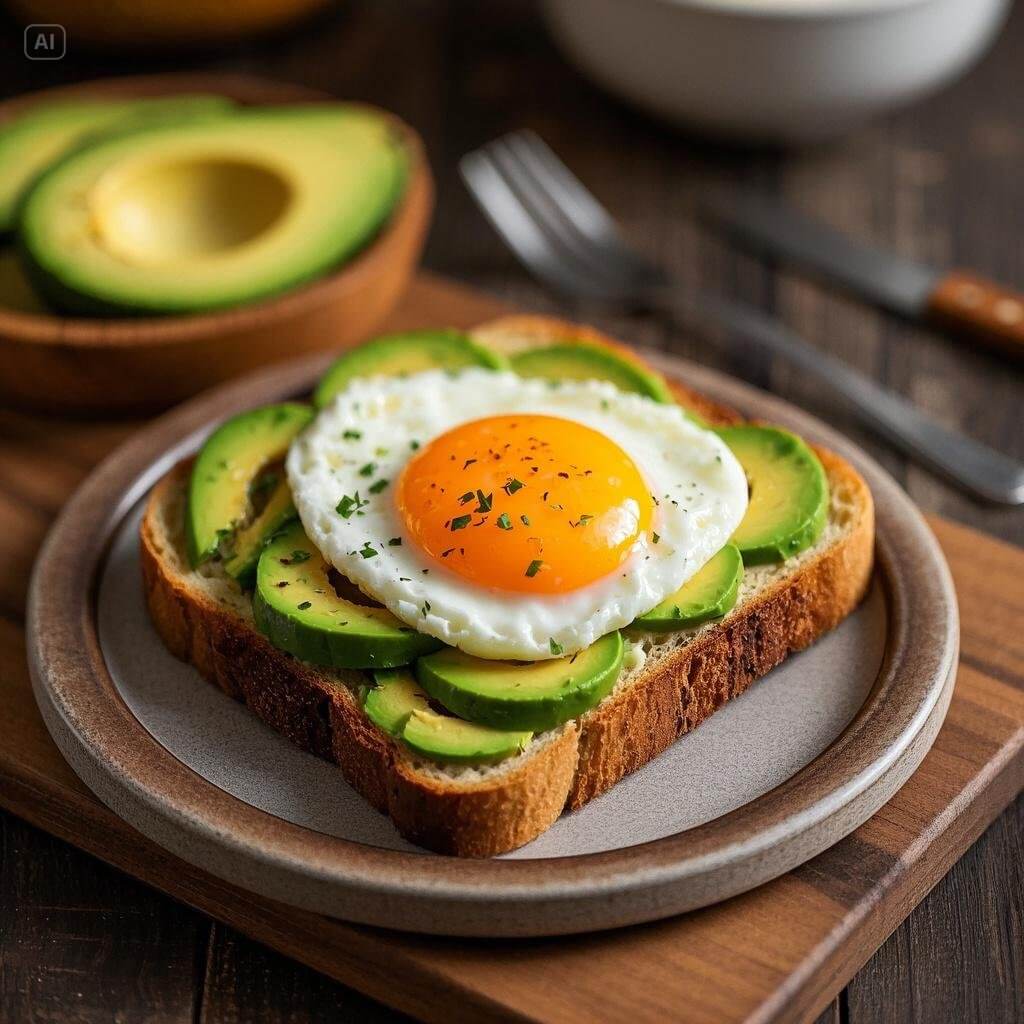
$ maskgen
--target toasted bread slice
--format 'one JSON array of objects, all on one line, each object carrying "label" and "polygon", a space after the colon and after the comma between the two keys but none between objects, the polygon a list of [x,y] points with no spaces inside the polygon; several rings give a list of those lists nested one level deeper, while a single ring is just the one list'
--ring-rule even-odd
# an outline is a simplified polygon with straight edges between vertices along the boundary
[{"label": "toasted bread slice", "polygon": [[[576,809],[649,761],[794,652],[808,646],[852,611],[868,588],[873,558],[874,518],[871,494],[851,465],[828,450],[816,449],[829,478],[831,500],[827,526],[815,545],[782,564],[747,568],[736,606],[724,619],[673,634],[635,634],[619,684],[607,698],[580,718],[534,738],[522,753],[499,764],[479,768],[438,764],[420,758],[372,724],[361,709],[359,692],[370,681],[363,672],[315,668],[277,649],[254,628],[250,598],[213,562],[192,571],[184,543],[184,500],[190,464],[180,463],[153,489],[141,527],[141,557],[147,603],[154,624],[170,651],[302,748],[337,763],[347,781],[377,809],[389,815],[401,834],[416,844],[450,855],[484,857],[509,851],[539,836],[566,810]],[[487,324],[474,332],[479,340],[506,351],[569,337],[584,337],[619,346],[590,329],[540,317],[513,317]],[[672,386],[680,402],[714,423],[736,422],[736,413],[679,385]]]}]

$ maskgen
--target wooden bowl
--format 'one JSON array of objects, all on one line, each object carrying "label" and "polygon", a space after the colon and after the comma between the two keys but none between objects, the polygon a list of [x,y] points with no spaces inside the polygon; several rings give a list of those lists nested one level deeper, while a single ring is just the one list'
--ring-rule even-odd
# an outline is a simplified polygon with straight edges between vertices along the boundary
[{"label": "wooden bowl", "polygon": [[[119,319],[84,319],[0,309],[0,403],[68,413],[100,414],[137,412],[168,405],[253,368],[313,351],[342,349],[363,340],[393,307],[419,260],[433,204],[433,184],[420,136],[396,118],[413,160],[405,195],[378,237],[358,255],[327,276],[274,298],[229,310],[190,316]],[[325,100],[325,94],[298,86],[241,75],[168,74],[105,80],[45,91],[0,104],[0,123],[36,102],[95,96],[152,96],[199,92],[223,94],[242,103],[271,104]]]}]

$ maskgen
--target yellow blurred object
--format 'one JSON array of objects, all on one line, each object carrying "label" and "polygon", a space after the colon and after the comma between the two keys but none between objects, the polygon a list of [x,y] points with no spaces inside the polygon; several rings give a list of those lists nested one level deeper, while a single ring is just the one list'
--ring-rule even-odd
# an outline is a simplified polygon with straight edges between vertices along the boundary
[{"label": "yellow blurred object", "polygon": [[12,13],[27,23],[61,24],[66,28],[70,47],[76,43],[134,46],[214,43],[272,30],[327,6],[333,0],[4,0]]}]

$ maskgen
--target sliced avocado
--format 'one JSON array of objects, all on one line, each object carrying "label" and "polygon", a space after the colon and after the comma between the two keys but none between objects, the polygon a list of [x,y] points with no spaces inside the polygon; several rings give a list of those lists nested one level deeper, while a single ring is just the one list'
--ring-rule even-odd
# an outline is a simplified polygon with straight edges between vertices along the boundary
[{"label": "sliced avocado", "polygon": [[747,425],[720,428],[716,431],[737,458],[746,473],[750,494],[747,512],[730,540],[739,548],[746,566],[782,561],[812,545],[818,538],[827,520],[829,497],[827,477],[819,459],[805,442],[794,434],[779,428]]},{"label": "sliced avocado", "polygon": [[330,366],[318,384],[313,397],[314,406],[321,408],[346,387],[351,380],[362,377],[407,375],[431,369],[456,370],[472,366],[502,370],[506,365],[502,357],[481,346],[457,330],[421,330],[381,336],[345,353]]},{"label": "sliced avocado", "polygon": [[68,149],[92,134],[122,126],[134,126],[163,119],[199,116],[229,109],[234,103],[225,97],[209,95],[194,95],[143,99],[119,99],[54,102],[33,107],[0,128],[0,233],[11,231],[15,226],[18,202],[24,191],[43,170]]},{"label": "sliced avocado", "polygon": [[358,604],[340,597],[330,580],[328,565],[297,521],[280,532],[261,552],[252,607],[256,626],[277,647],[311,663],[339,668],[386,668],[408,664],[416,658],[441,646],[440,642],[405,625],[384,608]]},{"label": "sliced avocado", "polygon": [[255,584],[256,570],[263,547],[271,538],[297,515],[287,480],[281,475],[276,475],[276,482],[272,482],[270,492],[265,505],[249,524],[238,529],[230,541],[231,554],[224,561],[224,570],[243,587],[249,590]]},{"label": "sliced avocado", "polygon": [[226,114],[99,137],[65,155],[38,178],[25,197],[20,213],[19,240],[33,284],[60,309],[77,314],[136,315],[180,314],[230,307],[275,295],[309,281],[338,266],[369,242],[395,207],[405,183],[409,155],[389,118],[364,108],[339,104],[240,109]]},{"label": "sliced avocado", "polygon": [[614,631],[574,656],[528,663],[484,660],[448,647],[419,659],[415,666],[416,677],[423,689],[448,710],[462,718],[498,729],[546,730],[579,715],[599,702],[616,684],[623,659],[624,647],[621,635]]},{"label": "sliced avocado", "polygon": [[510,731],[495,729],[429,711],[414,710],[406,723],[402,735],[403,741],[417,753],[438,761],[473,764],[498,762],[521,752],[532,739],[531,731]]},{"label": "sliced avocado", "polygon": [[365,696],[364,709],[371,720],[384,731],[403,740],[414,751],[433,760],[456,763],[491,763],[519,753],[532,738],[532,733],[521,731],[511,732],[492,729],[434,712],[425,693],[408,670],[397,669],[374,673],[376,684]]},{"label": "sliced avocado", "polygon": [[524,377],[538,377],[553,380],[573,380],[596,379],[609,381],[622,391],[641,394],[662,403],[672,403],[674,399],[666,382],[659,374],[621,355],[611,348],[589,342],[579,341],[525,350],[512,356],[510,360],[512,371]]},{"label": "sliced avocado", "polygon": [[410,715],[416,710],[431,711],[428,696],[419,686],[411,672],[403,668],[374,672],[375,686],[366,693],[363,706],[368,717],[382,730],[392,736],[400,736]]},{"label": "sliced avocado", "polygon": [[250,490],[260,470],[269,463],[282,459],[295,436],[310,422],[314,414],[312,408],[296,402],[258,408],[238,415],[225,422],[206,440],[192,468],[186,507],[186,537],[191,564],[195,567],[216,553],[221,542],[247,518],[250,510]]},{"label": "sliced avocado", "polygon": [[735,605],[743,572],[743,562],[739,550],[732,544],[728,544],[718,552],[689,580],[673,594],[648,612],[636,619],[633,625],[644,630],[659,631],[676,631],[694,627],[708,620],[723,616]]}]

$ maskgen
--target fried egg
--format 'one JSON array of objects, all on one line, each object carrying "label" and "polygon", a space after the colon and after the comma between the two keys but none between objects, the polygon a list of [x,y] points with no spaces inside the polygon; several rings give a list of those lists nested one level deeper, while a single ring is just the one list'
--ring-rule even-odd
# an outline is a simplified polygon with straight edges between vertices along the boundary
[{"label": "fried egg", "polygon": [[456,375],[435,370],[402,378],[356,380],[326,408],[292,446],[285,464],[295,504],[308,537],[338,571],[412,627],[479,657],[533,661],[574,653],[654,607],[699,570],[728,540],[747,509],[747,481],[735,457],[715,434],[692,423],[680,408],[622,392],[602,381],[551,382],[470,368]]}]

